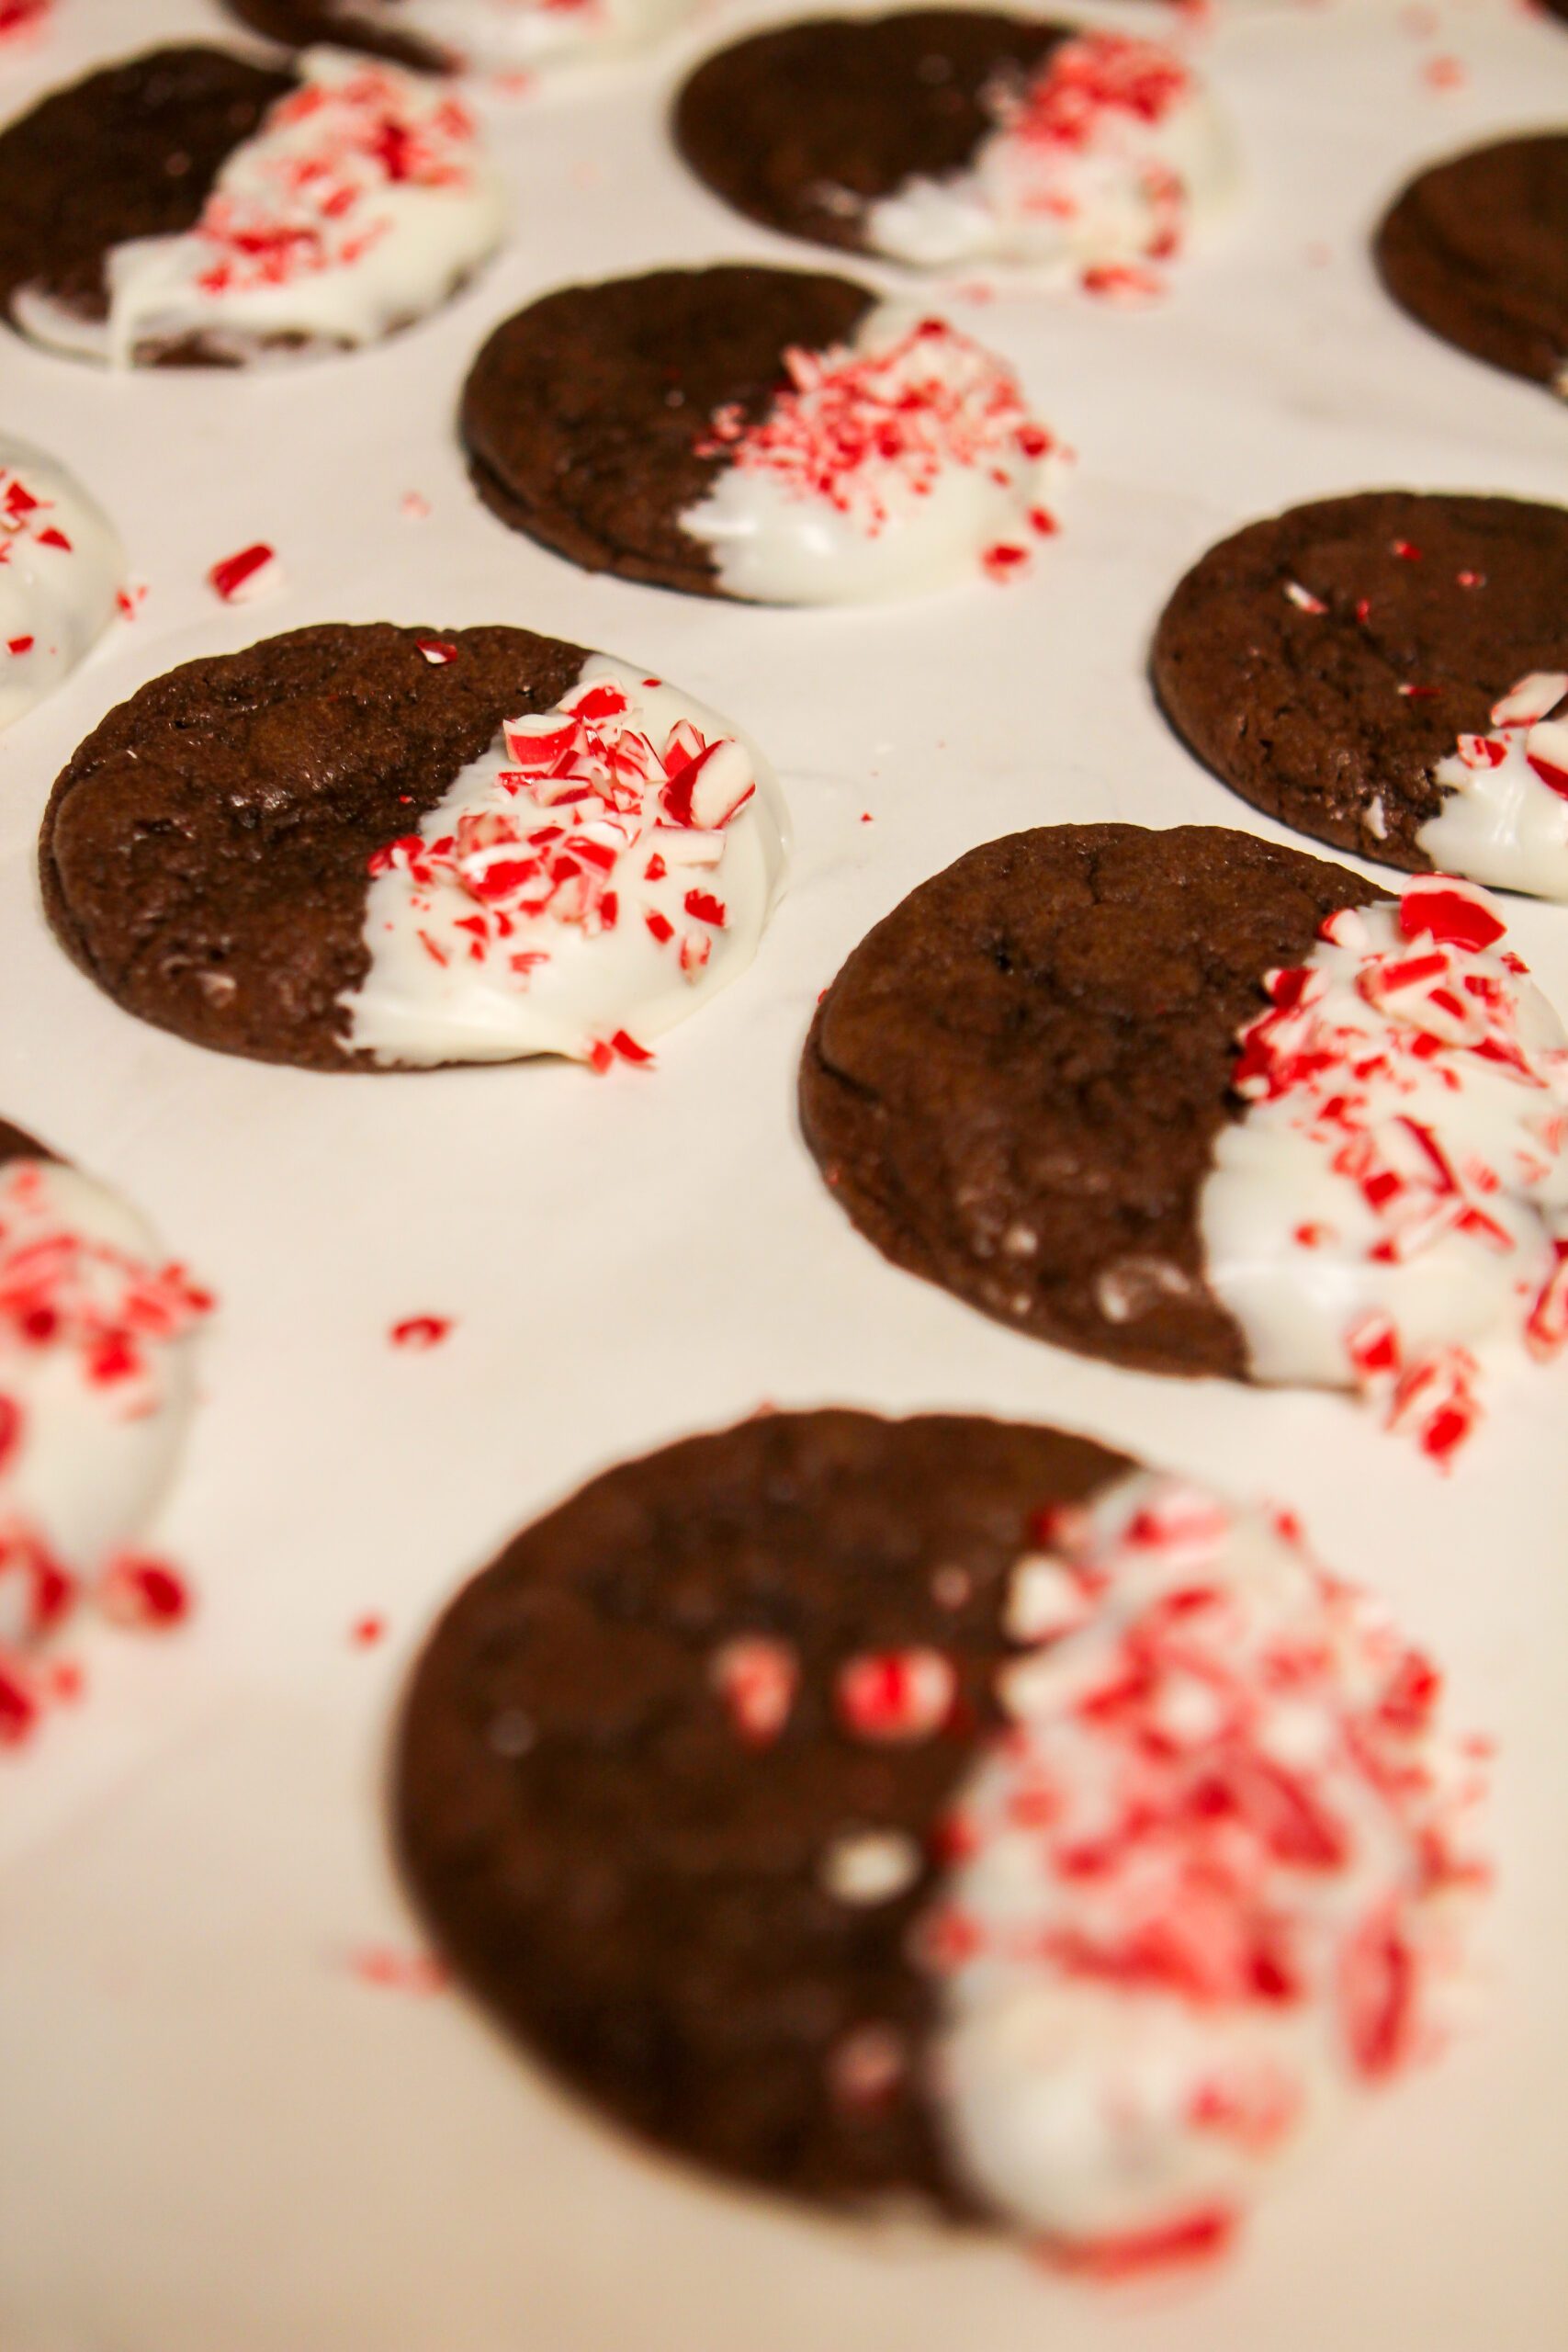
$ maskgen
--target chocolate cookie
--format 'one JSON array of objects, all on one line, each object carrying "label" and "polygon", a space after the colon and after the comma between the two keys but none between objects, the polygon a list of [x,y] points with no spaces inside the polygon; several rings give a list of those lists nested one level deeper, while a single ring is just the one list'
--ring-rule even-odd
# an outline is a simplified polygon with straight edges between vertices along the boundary
[{"label": "chocolate cookie", "polygon": [[637,277],[562,288],[502,323],[481,350],[464,388],[459,422],[476,488],[500,518],[582,567],[698,594],[721,594],[714,554],[682,528],[679,518],[705,497],[728,462],[724,449],[708,446],[710,419],[729,406],[750,424],[764,416],[786,379],[784,354],[793,345],[819,349],[850,334],[874,304],[867,290],[839,277],[745,266],[721,266],[700,271],[663,270]]},{"label": "chocolate cookie", "polygon": [[437,73],[453,70],[456,61],[438,46],[376,17],[351,0],[222,0],[231,14],[252,29],[282,45],[300,50],[325,43],[381,57],[414,70]]},{"label": "chocolate cookie", "polygon": [[1421,172],[1400,194],[1375,233],[1374,254],[1384,286],[1398,303],[1427,329],[1482,361],[1562,391],[1568,388],[1568,135],[1546,132],[1480,147]]},{"label": "chocolate cookie", "polygon": [[[321,1070],[371,1066],[372,1057],[348,1051],[343,998],[364,981],[370,957],[364,935],[367,861],[379,847],[415,830],[464,767],[488,749],[506,718],[547,708],[581,674],[581,649],[506,627],[438,633],[383,625],[325,625],[298,630],[231,655],[192,662],[145,685],[88,736],[55,785],[41,828],[40,871],[48,919],[73,960],[123,1008],[197,1045]],[[420,644],[452,646],[457,658],[432,664]]]},{"label": "chocolate cookie", "polygon": [[[107,320],[109,303],[104,264],[112,248],[132,240],[174,235],[195,226],[223,163],[256,130],[268,107],[295,86],[295,76],[211,48],[192,46],[160,49],[105,69],[54,93],[0,131],[0,304],[15,325],[18,293],[34,293],[90,325]],[[190,356],[171,350],[170,361]]]},{"label": "chocolate cookie", "polygon": [[1206,1283],[1198,1203],[1220,1131],[1241,1113],[1231,1089],[1240,1028],[1266,1009],[1265,973],[1303,963],[1326,914],[1381,895],[1349,872],[1231,831],[1094,825],[1043,828],[979,846],[911,894],[855,949],[820,1004],[805,1050],[799,1095],[806,1138],[840,1204],[885,1255],[1021,1331],[1142,1370],[1246,1376],[1243,1333]]},{"label": "chocolate cookie", "polygon": [[[841,2074],[860,2043],[920,2045],[931,2026],[932,1985],[908,1961],[908,1929],[933,1880],[931,1833],[996,1714],[990,1679],[1007,1646],[1000,1624],[1005,1583],[1042,1510],[1079,1502],[1128,1467],[1100,1446],[1051,1431],[954,1417],[886,1422],[860,1413],[766,1415],[611,1471],[517,1539],[453,1603],[423,1656],[405,1705],[395,1780],[398,1836],[409,1880],[443,1951],[472,1988],[567,2082],[639,2133],[721,2171],[804,2198],[841,2201],[918,2188],[957,2215],[976,2208],[942,2146],[918,2073],[899,2095],[858,2099]],[[834,1677],[853,1652],[939,1651],[958,1679],[942,1736],[905,1742],[858,1740],[835,1713]],[[918,1847],[911,1883],[879,1904],[840,1899],[823,1883],[825,1849],[855,1829]]]},{"label": "chocolate cookie", "polygon": [[873,18],[814,18],[759,33],[708,58],[687,81],[677,100],[673,124],[675,141],[691,169],[731,208],[762,225],[833,247],[863,250],[865,209],[916,176],[940,177],[964,171],[994,122],[986,96],[998,83],[1024,81],[1069,37],[1069,28],[987,9],[931,8]]},{"label": "chocolate cookie", "polygon": [[[1500,497],[1384,491],[1317,502],[1250,526],[1210,550],[1179,585],[1159,623],[1153,650],[1153,677],[1167,716],[1201,760],[1247,800],[1297,830],[1346,850],[1413,870],[1456,869],[1455,853],[1445,838],[1440,854],[1422,838],[1450,796],[1449,774],[1461,736],[1486,734],[1499,702],[1529,674],[1568,672],[1568,510]],[[1523,874],[1469,864],[1481,879],[1532,887]]]},{"label": "chocolate cookie", "polygon": [[682,1019],[747,965],[768,917],[783,869],[784,819],[766,763],[713,714],[641,670],[522,629],[480,627],[447,635],[385,625],[309,627],[233,655],[195,662],[147,685],[99,725],[56,783],[39,844],[45,907],[59,938],[89,976],[128,1011],[203,1046],[316,1069],[403,1067],[557,1053],[594,1061],[649,1058],[643,1038]]},{"label": "chocolate cookie", "polygon": [[[450,298],[492,253],[505,231],[505,192],[468,111],[427,78],[327,48],[306,52],[296,74],[275,74],[221,52],[192,49],[152,52],[58,93],[0,136],[0,190],[23,189],[0,240],[0,295],[12,324],[50,349],[117,367],[186,365],[239,367],[358,348],[406,328]],[[104,161],[85,175],[70,160],[85,153]]]},{"label": "chocolate cookie", "polygon": [[567,2084],[643,2137],[726,2175],[812,2201],[863,2207],[914,2194],[948,2220],[1012,2225],[1040,2251],[1107,2274],[1216,2251],[1306,2122],[1429,2048],[1460,1957],[1476,1782],[1435,1708],[1439,1678],[1350,1588],[1316,1568],[1288,1513],[1243,1510],[1056,1431],[944,1416],[894,1422],[832,1411],[763,1417],[610,1472],[513,1542],[451,1605],[422,1657],[402,1715],[393,1804],[410,1886],[457,1974]]}]

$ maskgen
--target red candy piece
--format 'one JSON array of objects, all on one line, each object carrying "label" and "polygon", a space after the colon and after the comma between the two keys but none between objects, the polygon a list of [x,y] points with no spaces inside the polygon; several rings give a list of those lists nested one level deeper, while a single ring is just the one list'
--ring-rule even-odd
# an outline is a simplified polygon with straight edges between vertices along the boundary
[{"label": "red candy piece", "polygon": [[855,1737],[875,1742],[900,1743],[922,1740],[939,1731],[952,1713],[958,1686],[952,1663],[941,1653],[925,1647],[860,1654],[845,1662],[839,1672],[835,1695],[840,1720]]}]

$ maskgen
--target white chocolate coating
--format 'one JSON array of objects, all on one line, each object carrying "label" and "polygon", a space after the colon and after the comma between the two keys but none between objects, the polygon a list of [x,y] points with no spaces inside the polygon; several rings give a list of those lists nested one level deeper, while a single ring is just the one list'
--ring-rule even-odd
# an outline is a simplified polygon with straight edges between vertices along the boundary
[{"label": "white chocolate coating", "polygon": [[124,550],[113,526],[98,504],[61,464],[28,444],[0,435],[0,729],[12,724],[67,675],[95,644],[114,616],[125,570]]},{"label": "white chocolate coating", "polygon": [[[18,1159],[0,1168],[0,1552],[21,1539],[38,1544],[72,1580],[90,1579],[141,1532],[166,1487],[184,1439],[193,1397],[192,1332],[205,1303],[176,1269],[165,1268],[147,1223],[118,1196],[76,1170],[57,1163]],[[0,1645],[28,1635],[27,1580],[0,1575]]]},{"label": "white chocolate coating", "polygon": [[1401,901],[1337,913],[1302,971],[1269,977],[1275,1008],[1246,1032],[1236,1086],[1249,1099],[1245,1116],[1223,1129],[1199,1204],[1208,1283],[1245,1333],[1252,1374],[1263,1381],[1366,1385],[1368,1372],[1408,1373],[1436,1353],[1512,1338],[1547,1353],[1568,1235],[1568,1034],[1527,975],[1493,946],[1504,924],[1478,891],[1439,877],[1411,884]]},{"label": "white chocolate coating", "polygon": [[1558,714],[1568,697],[1568,673],[1531,673],[1494,707],[1490,732],[1461,738],[1457,751],[1439,763],[1434,774],[1445,795],[1440,809],[1418,831],[1418,843],[1438,869],[1544,898],[1568,900],[1568,719]]},{"label": "white chocolate coating", "polygon": [[[373,859],[364,930],[371,968],[349,997],[348,1046],[396,1065],[505,1060],[544,1053],[605,1062],[625,1035],[636,1047],[690,1015],[750,964],[783,884],[788,822],[776,782],[759,752],[700,703],[615,660],[593,655],[556,712],[510,724],[491,752],[464,770],[414,835]],[[681,808],[681,769],[700,752],[696,779]]]},{"label": "white chocolate coating", "polygon": [[1371,1604],[1315,1569],[1287,1524],[1138,1473],[1100,1493],[1060,1548],[1083,1599],[1082,1618],[1003,1669],[998,1687],[1009,1723],[962,1789],[949,1828],[957,1853],[921,1941],[942,1983],[943,2025],[934,2056],[938,2105],[966,2177],[998,2211],[1066,2256],[1130,2264],[1224,2234],[1299,2149],[1371,2086],[1424,2053],[1450,2020],[1476,1862],[1463,1843],[1482,1785],[1469,1754],[1433,1722],[1436,1677]]},{"label": "white chocolate coating", "polygon": [[1088,32],[1056,49],[1026,89],[995,91],[989,107],[998,127],[983,140],[966,170],[939,180],[919,175],[867,208],[862,226],[872,249],[912,266],[932,270],[995,260],[1022,264],[1059,276],[1170,259],[1233,200],[1239,175],[1228,130],[1202,87],[1172,51],[1117,34]]},{"label": "white chocolate coating", "polygon": [[714,421],[712,446],[733,447],[732,460],[703,500],[681,517],[684,531],[712,549],[725,592],[739,598],[796,605],[885,601],[937,591],[979,575],[987,553],[1000,545],[1022,553],[1037,532],[1054,527],[1043,503],[1060,470],[1051,436],[1029,413],[1019,383],[1003,363],[956,330],[907,304],[889,302],[868,311],[850,345],[786,355],[792,382],[760,425],[746,429],[723,411]]},{"label": "white chocolate coating", "polygon": [[319,50],[300,60],[301,87],[270,107],[255,135],[236,148],[222,166],[197,228],[179,235],[135,240],[113,249],[107,261],[109,314],[104,324],[83,321],[35,291],[17,295],[15,313],[25,333],[59,349],[129,367],[187,338],[199,338],[208,353],[243,364],[365,345],[420,318],[444,302],[499,245],[506,220],[501,179],[481,149],[472,119],[454,96],[426,78],[335,51]]},{"label": "white chocolate coating", "polygon": [[352,15],[381,29],[415,36],[446,51],[462,72],[500,75],[536,72],[592,55],[627,52],[652,44],[694,12],[694,0],[354,0]]}]

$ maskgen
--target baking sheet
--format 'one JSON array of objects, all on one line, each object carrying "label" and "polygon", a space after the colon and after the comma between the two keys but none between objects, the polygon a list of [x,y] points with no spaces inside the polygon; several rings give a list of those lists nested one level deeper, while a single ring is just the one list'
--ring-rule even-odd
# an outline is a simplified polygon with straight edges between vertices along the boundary
[{"label": "baking sheet", "polygon": [[[719,9],[663,59],[497,107],[493,126],[516,189],[515,243],[447,312],[379,351],[276,377],[109,379],[3,340],[0,421],[66,458],[117,514],[149,596],[65,689],[0,741],[0,1110],[123,1186],[221,1295],[186,1472],[158,1537],[197,1579],[202,1612],[177,1639],[89,1638],[89,1698],[0,1770],[0,2345],[6,2352],[910,2352],[1313,2350],[1336,2340],[1365,2352],[1542,2352],[1565,2339],[1568,1885],[1560,1815],[1568,1774],[1568,1367],[1495,1385],[1487,1427],[1447,1481],[1342,1400],[1156,1382],[1021,1340],[886,1266],[835,1210],[795,1133],[793,1070],[814,1001],[849,948],[907,889],[975,842],[1039,820],[1266,823],[1201,774],[1158,721],[1141,675],[1147,629],[1179,570],[1241,520],[1319,493],[1397,483],[1562,494],[1568,414],[1425,336],[1380,298],[1363,249],[1366,225],[1418,159],[1568,112],[1568,33],[1506,1],[1218,5],[1201,54],[1245,141],[1253,191],[1229,235],[1149,311],[1010,297],[954,311],[1007,354],[1082,463],[1030,580],[887,612],[781,613],[708,605],[580,573],[499,527],[468,493],[448,425],[465,364],[490,325],[551,284],[675,261],[810,256],[723,213],[666,153],[660,107],[689,58],[758,10]],[[1192,2282],[1089,2292],[1036,2273],[1013,2247],[826,2223],[709,2186],[628,2146],[531,2075],[459,1998],[364,1977],[422,1949],[384,1860],[378,1792],[390,1702],[430,1616],[511,1530],[611,1461],[768,1401],[984,1409],[1074,1425],[1201,1478],[1297,1504],[1326,1558],[1382,1591],[1451,1668],[1455,1714],[1502,1736],[1488,1987],[1472,2036],[1438,2068],[1389,2095],[1259,2214],[1236,2260]],[[797,828],[793,885],[750,975],[662,1045],[656,1073],[540,1066],[341,1081],[209,1056],[124,1017],[68,966],[39,914],[32,847],[51,776],[104,709],[173,662],[314,619],[380,617],[446,627],[506,619],[639,659],[746,723],[778,764]],[[223,28],[203,0],[61,0],[46,45],[0,59],[0,110],[107,56]],[[288,583],[266,604],[225,610],[204,584],[211,562],[258,537],[278,548]],[[1517,903],[1513,942],[1568,1004],[1568,910]],[[456,1318],[442,1348],[395,1351],[388,1327],[417,1312]],[[367,1612],[388,1622],[378,1646],[351,1638]]]}]

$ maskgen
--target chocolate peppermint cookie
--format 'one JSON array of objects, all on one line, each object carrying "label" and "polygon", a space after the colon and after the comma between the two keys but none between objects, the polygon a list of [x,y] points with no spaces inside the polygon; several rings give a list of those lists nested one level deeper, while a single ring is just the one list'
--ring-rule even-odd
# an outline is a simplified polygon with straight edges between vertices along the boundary
[{"label": "chocolate peppermint cookie", "polygon": [[784,819],[776,786],[762,757],[714,714],[637,668],[519,629],[488,627],[446,633],[381,625],[307,628],[232,655],[192,662],[145,686],[91,735],[55,785],[39,845],[45,906],[59,938],[90,977],[129,1011],[197,1044],[321,1070],[422,1066],[554,1053],[594,1061],[649,1058],[645,1040],[682,1019],[746,967],[767,920],[783,870]]},{"label": "chocolate peppermint cookie", "polygon": [[654,40],[690,15],[694,0],[224,0],[232,15],[272,40],[301,49],[321,43],[369,52],[425,72],[506,74],[535,72],[596,55],[615,55]]},{"label": "chocolate peppermint cookie", "polygon": [[1360,1387],[1442,1459],[1476,1419],[1472,1343],[1500,1331],[1543,1355],[1568,1338],[1568,1037],[1517,962],[1498,951],[1504,922],[1479,894],[1451,881],[1413,885],[1397,902],[1347,871],[1236,832],[1100,825],[1045,828],[987,843],[919,888],[866,937],[825,995],[805,1051],[800,1098],[806,1137],[839,1204],[887,1257],[1021,1331],[1142,1370]]},{"label": "chocolate peppermint cookie", "polygon": [[783,603],[852,602],[909,595],[1017,565],[1055,518],[1043,503],[1060,470],[1054,443],[1006,365],[941,319],[887,301],[840,277],[749,266],[723,266],[563,288],[501,324],[479,355],[464,390],[460,426],[479,494],[501,518],[580,565],[685,592]]},{"label": "chocolate peppermint cookie", "polygon": [[0,305],[14,327],[56,351],[118,365],[236,365],[359,346],[408,324],[446,300],[499,243],[505,219],[500,184],[467,113],[455,100],[396,69],[328,51],[310,55],[295,74],[202,47],[152,51],[53,94],[0,134]]},{"label": "chocolate peppermint cookie", "polygon": [[450,1606],[420,1660],[403,1713],[396,1770],[396,1831],[412,1891],[458,1976],[566,2083],[633,2132],[717,2172],[808,2200],[861,2207],[915,2192],[948,2219],[1017,2228],[1070,2262],[1114,2269],[1214,2249],[1317,2115],[1403,2065],[1442,2017],[1448,1984],[1438,1919],[1465,1874],[1474,1776],[1428,1770],[1452,1753],[1434,1717],[1435,1675],[1357,1598],[1308,1564],[1290,1521],[1236,1510],[1055,1430],[946,1417],[897,1422],[826,1411],[763,1417],[612,1470],[517,1538]]},{"label": "chocolate peppermint cookie", "polygon": [[1562,392],[1568,389],[1568,135],[1554,132],[1517,138],[1471,151],[1420,173],[1398,197],[1375,234],[1374,254],[1384,286],[1397,302],[1428,330],[1481,360]]},{"label": "chocolate peppermint cookie", "polygon": [[764,225],[829,246],[873,252],[923,268],[1003,258],[1073,271],[1168,260],[1229,195],[1234,177],[1229,141],[1196,80],[1177,54],[1148,41],[984,9],[930,8],[876,17],[816,18],[760,32],[706,60],[682,88],[674,115],[675,141],[693,170],[734,209]]},{"label": "chocolate peppermint cookie", "polygon": [[0,1120],[0,1752],[33,1733],[45,1711],[76,1686],[55,1676],[61,1644],[84,1601],[124,1621],[169,1623],[186,1611],[185,1591],[172,1570],[132,1553],[176,1469],[193,1406],[196,1330],[214,1302],[177,1263],[168,1262],[152,1231],[130,1204],[11,1124]]},{"label": "chocolate peppermint cookie", "polygon": [[1211,549],[1179,585],[1157,628],[1152,673],[1167,715],[1193,749],[1232,788],[1273,817],[1335,846],[1412,870],[1447,870],[1545,896],[1568,898],[1568,727],[1553,715],[1568,697],[1568,510],[1500,497],[1386,492],[1321,501],[1250,526]]}]

